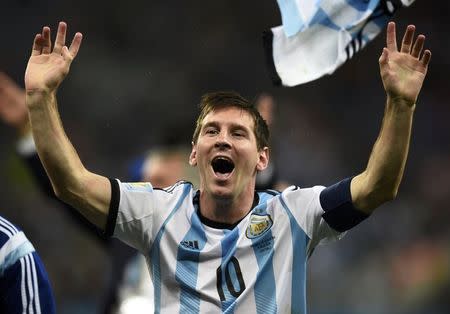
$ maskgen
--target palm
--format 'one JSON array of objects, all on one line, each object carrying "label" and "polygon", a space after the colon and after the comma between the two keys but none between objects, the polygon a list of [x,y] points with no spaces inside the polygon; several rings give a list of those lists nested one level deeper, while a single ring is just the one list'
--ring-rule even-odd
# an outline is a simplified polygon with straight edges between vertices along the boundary
[{"label": "palm", "polygon": [[380,71],[386,93],[393,99],[401,99],[406,101],[411,104],[415,103],[422,86],[427,70],[431,55],[430,51],[426,50],[421,58],[420,57],[423,48],[425,37],[419,34],[413,46],[414,26],[409,26],[405,33],[400,51],[397,50],[395,35],[395,24],[391,23],[388,26],[387,43],[387,47],[380,58]]},{"label": "palm", "polygon": [[66,63],[61,55],[57,55],[52,53],[53,54],[46,54],[35,56],[31,56],[29,60],[25,74],[25,83],[27,90],[36,90],[41,88],[52,89],[56,88],[67,74],[69,67]]}]

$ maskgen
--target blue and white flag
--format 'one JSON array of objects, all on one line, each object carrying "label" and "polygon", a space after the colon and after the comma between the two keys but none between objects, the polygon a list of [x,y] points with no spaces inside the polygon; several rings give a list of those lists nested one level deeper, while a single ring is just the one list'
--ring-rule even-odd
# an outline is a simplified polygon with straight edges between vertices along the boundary
[{"label": "blue and white flag", "polygon": [[277,0],[281,12],[282,26],[275,27],[264,33],[264,46],[271,77],[275,85],[294,86],[312,81],[333,72],[380,33],[395,12],[401,7],[407,7],[416,0]]}]

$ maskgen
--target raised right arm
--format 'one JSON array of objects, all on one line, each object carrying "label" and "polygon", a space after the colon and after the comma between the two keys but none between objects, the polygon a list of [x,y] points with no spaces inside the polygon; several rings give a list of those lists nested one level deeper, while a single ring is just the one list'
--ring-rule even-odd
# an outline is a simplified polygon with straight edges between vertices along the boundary
[{"label": "raised right arm", "polygon": [[80,47],[82,38],[81,33],[76,33],[69,49],[65,44],[67,25],[60,21],[54,46],[52,50],[49,27],[44,27],[41,33],[35,36],[32,53],[28,63],[25,76],[26,99],[33,135],[39,156],[51,181],[55,193],[57,197],[79,210],[81,214],[101,229],[105,228],[111,196],[111,186],[108,178],[92,173],[85,168],[65,132],[62,125],[58,110],[56,95],[58,87],[68,73],[71,63],[76,56]]}]

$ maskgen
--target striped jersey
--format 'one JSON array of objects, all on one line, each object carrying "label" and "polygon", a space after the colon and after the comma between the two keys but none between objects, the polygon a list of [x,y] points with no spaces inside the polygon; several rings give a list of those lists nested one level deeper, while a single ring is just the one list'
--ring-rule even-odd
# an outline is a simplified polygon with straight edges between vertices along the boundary
[{"label": "striped jersey", "polygon": [[167,189],[153,189],[150,183],[123,183],[116,180],[111,182],[113,193],[108,225],[114,225],[114,235],[141,252],[146,258],[154,288],[154,300],[155,312],[170,313],[288,313],[306,313],[306,263],[315,246],[322,242],[339,238],[343,235],[331,228],[322,217],[324,213],[320,199],[320,193],[325,187],[300,188],[293,185],[282,192],[270,190],[255,192],[253,207],[241,221],[228,230],[202,217],[199,207],[199,193],[190,183],[182,181]]},{"label": "striped jersey", "polygon": [[54,300],[47,274],[41,261],[33,246],[22,231],[17,227],[7,220],[0,216],[0,313],[5,313],[12,314],[16,313],[49,314],[55,313],[55,309]]}]

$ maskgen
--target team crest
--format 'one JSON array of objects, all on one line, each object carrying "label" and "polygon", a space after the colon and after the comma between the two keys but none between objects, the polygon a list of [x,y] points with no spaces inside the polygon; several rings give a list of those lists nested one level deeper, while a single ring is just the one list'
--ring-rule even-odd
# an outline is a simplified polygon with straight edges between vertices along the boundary
[{"label": "team crest", "polygon": [[250,221],[246,231],[246,235],[249,239],[253,239],[257,237],[262,235],[272,227],[273,223],[272,219],[271,219],[270,215],[262,215],[252,214],[250,217]]}]

